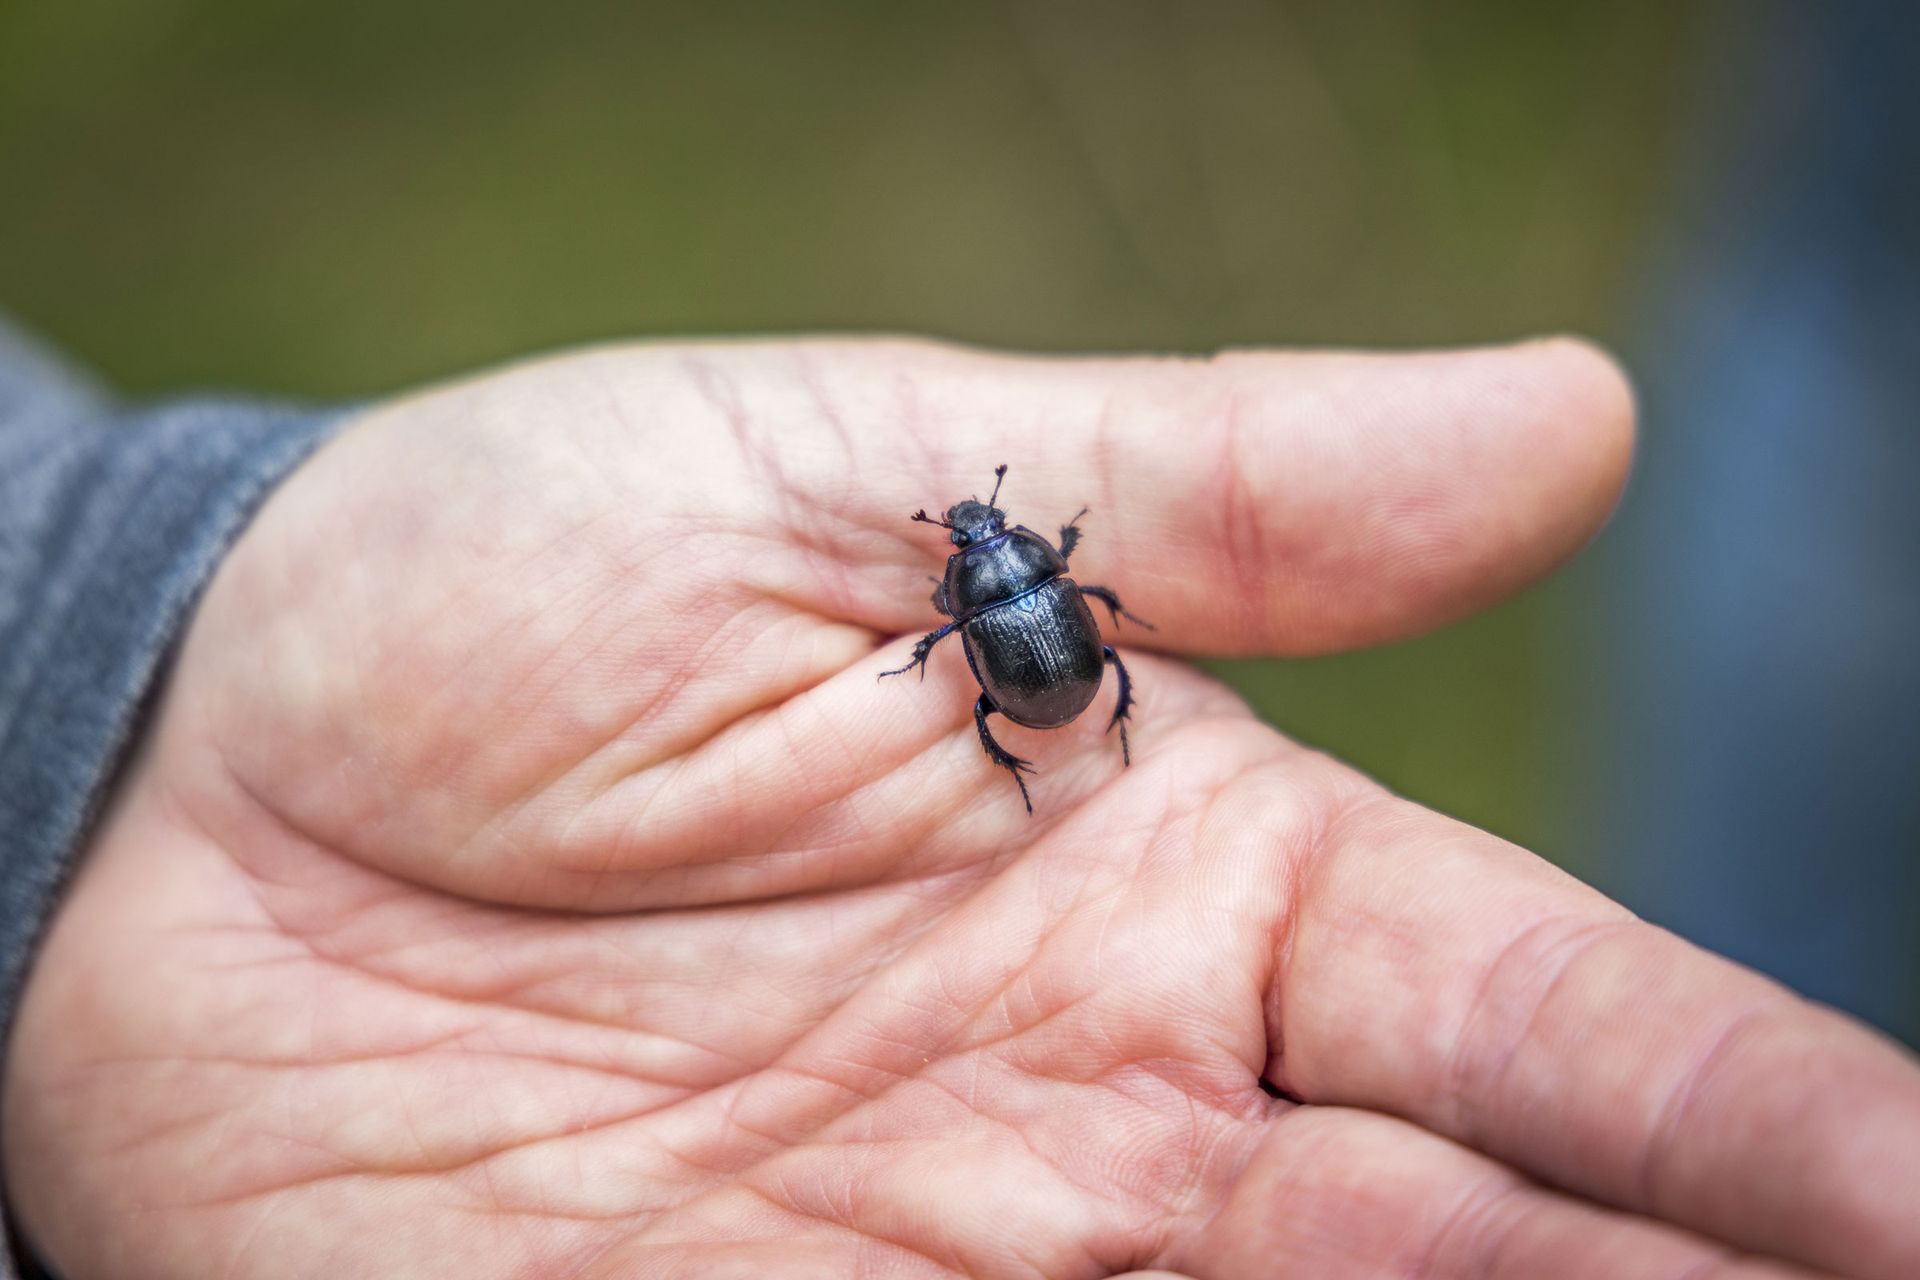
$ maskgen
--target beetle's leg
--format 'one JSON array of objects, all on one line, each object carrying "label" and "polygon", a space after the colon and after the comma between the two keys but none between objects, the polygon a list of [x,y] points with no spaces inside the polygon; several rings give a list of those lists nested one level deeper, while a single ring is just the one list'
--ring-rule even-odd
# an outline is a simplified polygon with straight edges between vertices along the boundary
[{"label": "beetle's leg", "polygon": [[924,679],[925,664],[930,653],[936,643],[958,627],[958,622],[951,622],[922,637],[915,645],[910,662],[900,668],[882,672],[875,678],[882,679],[888,676],[902,674],[916,667],[921,668],[921,679]]},{"label": "beetle's leg", "polygon": [[1150,631],[1157,630],[1155,626],[1128,611],[1123,607],[1112,589],[1102,586],[1091,586],[1081,585],[1080,589],[1081,593],[1101,600],[1109,610],[1116,627],[1121,616]]},{"label": "beetle's leg", "polygon": [[1061,527],[1059,551],[1063,560],[1069,559],[1081,536],[1081,532],[1076,525],[1079,519],[1086,515],[1091,508],[1083,507],[1069,522]]},{"label": "beetle's leg", "polygon": [[1008,770],[1013,776],[1018,786],[1027,811],[1031,815],[1033,810],[1027,788],[1021,776],[1022,772],[1034,772],[1030,763],[1013,755],[1000,746],[992,736],[987,726],[986,717],[998,710],[983,690],[975,703],[974,715],[980,739],[984,750],[993,763]]},{"label": "beetle's leg", "polygon": [[936,582],[936,589],[931,598],[935,608],[941,615],[952,616],[952,611],[947,598],[945,580],[929,576],[931,580]]},{"label": "beetle's leg", "polygon": [[1130,749],[1127,735],[1126,722],[1129,718],[1133,700],[1130,676],[1114,648],[1109,645],[1103,647],[1104,661],[1114,666],[1118,679],[1118,697],[1115,709],[1107,727],[1109,731],[1117,724],[1120,729],[1120,737],[1123,753],[1123,765],[1130,765]]}]

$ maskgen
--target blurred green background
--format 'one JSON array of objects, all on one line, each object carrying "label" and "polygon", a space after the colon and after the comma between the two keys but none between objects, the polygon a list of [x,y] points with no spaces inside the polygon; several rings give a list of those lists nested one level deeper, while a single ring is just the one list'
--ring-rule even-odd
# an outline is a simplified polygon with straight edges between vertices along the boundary
[{"label": "blurred green background", "polygon": [[[1663,204],[1672,119],[1683,107],[1690,7],[1660,3],[1154,3],[498,4],[367,0],[7,0],[0,26],[0,305],[132,394],[235,387],[317,398],[366,397],[526,352],[612,336],[886,328],[1033,349],[1205,349],[1227,344],[1458,344],[1566,329],[1619,342]],[[1581,566],[1486,617],[1417,642],[1333,660],[1222,667],[1270,719],[1296,735],[1344,754],[1403,792],[1577,864],[1592,853],[1566,782],[1590,766],[1582,713],[1587,630],[1601,599]]]}]

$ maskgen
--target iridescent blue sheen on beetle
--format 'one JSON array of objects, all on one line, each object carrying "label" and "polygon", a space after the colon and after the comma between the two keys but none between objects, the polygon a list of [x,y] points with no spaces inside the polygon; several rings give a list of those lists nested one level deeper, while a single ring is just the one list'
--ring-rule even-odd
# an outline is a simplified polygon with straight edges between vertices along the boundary
[{"label": "iridescent blue sheen on beetle", "polygon": [[936,642],[959,630],[969,665],[981,689],[974,711],[979,737],[988,757],[1013,775],[1030,815],[1033,807],[1022,774],[1034,772],[1030,762],[1011,755],[994,740],[985,720],[996,712],[1021,725],[1042,729],[1062,727],[1080,715],[1097,695],[1106,663],[1115,667],[1119,697],[1107,729],[1119,726],[1124,765],[1131,763],[1126,725],[1133,702],[1130,677],[1115,650],[1104,643],[1085,597],[1091,596],[1105,603],[1117,627],[1121,615],[1150,630],[1152,626],[1124,610],[1111,588],[1080,585],[1066,575],[1085,508],[1061,529],[1059,548],[1024,526],[1006,527],[1005,512],[994,505],[1008,466],[995,467],[996,485],[987,503],[972,499],[953,504],[939,521],[920,509],[911,519],[948,529],[955,549],[932,600],[936,608],[952,620],[916,642],[909,664],[882,674],[882,678],[923,667]]}]

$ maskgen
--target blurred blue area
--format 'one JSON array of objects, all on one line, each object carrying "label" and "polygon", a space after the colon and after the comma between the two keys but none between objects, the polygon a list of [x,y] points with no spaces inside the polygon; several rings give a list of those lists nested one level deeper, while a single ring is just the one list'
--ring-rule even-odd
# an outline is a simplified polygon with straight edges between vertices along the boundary
[{"label": "blurred blue area", "polygon": [[1634,490],[1605,552],[1611,573],[1599,694],[1613,754],[1600,771],[1604,843],[1614,852],[1592,864],[1601,884],[1647,916],[1920,1043],[1920,260],[1915,251],[1920,222],[1920,6],[1752,5],[1729,11],[1719,32],[1727,58],[1677,154],[1685,177],[1652,271],[1647,323],[1630,345],[1643,388],[1644,446]]}]

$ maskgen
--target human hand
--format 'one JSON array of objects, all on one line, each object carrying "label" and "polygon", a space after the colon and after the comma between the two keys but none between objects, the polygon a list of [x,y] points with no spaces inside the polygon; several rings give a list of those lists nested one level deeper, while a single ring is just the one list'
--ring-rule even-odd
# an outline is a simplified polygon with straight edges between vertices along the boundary
[{"label": "human hand", "polygon": [[[1201,1277],[1799,1275],[1796,1264],[1879,1278],[1920,1274],[1920,1071],[1871,1033],[1643,923],[1528,853],[1417,807],[1265,728],[1222,686],[1139,650],[1311,654],[1408,635],[1471,611],[1550,569],[1603,521],[1628,465],[1631,413],[1617,374],[1576,344],[1417,357],[1231,355],[1211,362],[1008,359],[910,343],[681,345],[592,352],[517,368],[374,410],[292,476],[231,553],[201,605],[153,726],[37,962],[6,1067],[7,1188],[27,1233],[65,1276],[1101,1276],[1153,1266]],[[1002,736],[1037,765],[1034,818],[973,736],[973,683],[954,645],[935,652],[924,684],[874,680],[934,624],[925,581],[948,548],[906,514],[977,491],[1003,460],[1012,518],[1044,530],[1092,503],[1074,576],[1113,584],[1159,631],[1120,630],[1139,694],[1131,769],[1102,731],[1112,690],[1066,730]]]}]

